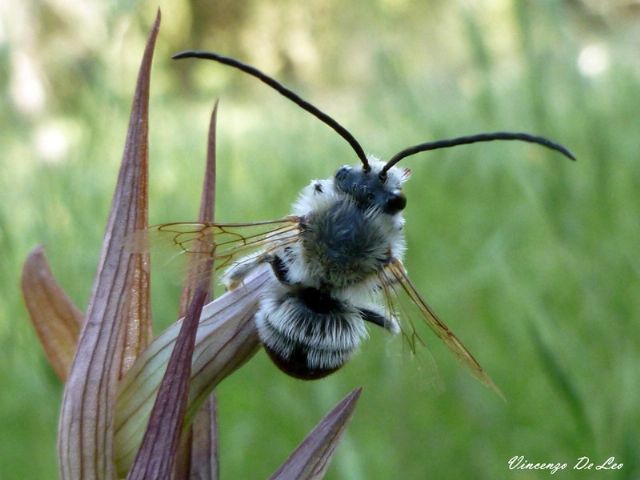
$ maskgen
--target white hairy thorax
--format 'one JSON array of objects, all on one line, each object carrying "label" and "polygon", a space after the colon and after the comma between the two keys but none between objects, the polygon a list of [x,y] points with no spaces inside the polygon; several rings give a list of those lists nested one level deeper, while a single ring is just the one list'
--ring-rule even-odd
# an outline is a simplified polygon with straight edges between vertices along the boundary
[{"label": "white hairy thorax", "polygon": [[[380,266],[376,259],[391,256],[399,260],[403,260],[405,249],[405,240],[403,230],[405,221],[401,212],[391,215],[385,214],[376,208],[370,208],[363,212],[368,227],[372,229],[380,240],[375,246],[375,250],[360,254],[354,261],[363,265],[365,270],[378,270]],[[328,179],[314,180],[302,190],[293,208],[294,215],[305,218],[317,215],[333,207],[341,202],[349,202],[348,195],[336,189],[333,177]],[[319,264],[317,256],[305,250],[302,242],[298,242],[293,247],[291,270],[292,277],[297,281],[310,286],[317,286],[315,280],[321,276],[325,267]],[[348,285],[335,285],[335,294],[349,298],[371,290],[371,284],[377,281],[376,275],[371,275],[369,279]],[[410,170],[392,167],[388,172],[385,188],[390,191],[400,190],[403,184],[409,178]],[[378,175],[385,163],[370,157],[371,175]],[[362,166],[355,166],[353,170],[362,170]],[[343,227],[352,229],[353,225],[347,224]]]}]

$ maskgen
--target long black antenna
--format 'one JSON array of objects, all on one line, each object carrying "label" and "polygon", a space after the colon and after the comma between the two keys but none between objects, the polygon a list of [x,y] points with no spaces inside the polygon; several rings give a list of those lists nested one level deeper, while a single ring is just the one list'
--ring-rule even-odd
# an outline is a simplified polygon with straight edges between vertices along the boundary
[{"label": "long black antenna", "polygon": [[323,112],[277,81],[256,68],[229,57],[224,56],[211,52],[191,50],[180,52],[172,56],[173,59],[196,58],[211,60],[233,67],[255,77],[274,89],[279,93],[319,119],[330,127],[346,140],[355,152],[362,163],[365,171],[370,170],[370,166],[364,151],[359,143],[348,130],[327,114]]},{"label": "long black antenna", "polygon": [[423,143],[406,148],[395,155],[385,164],[380,173],[381,178],[385,178],[387,171],[405,157],[421,152],[481,142],[486,142],[500,140],[515,140],[538,144],[548,148],[559,152],[570,159],[576,161],[575,156],[565,147],[546,138],[525,133],[517,132],[492,132],[474,135]]}]

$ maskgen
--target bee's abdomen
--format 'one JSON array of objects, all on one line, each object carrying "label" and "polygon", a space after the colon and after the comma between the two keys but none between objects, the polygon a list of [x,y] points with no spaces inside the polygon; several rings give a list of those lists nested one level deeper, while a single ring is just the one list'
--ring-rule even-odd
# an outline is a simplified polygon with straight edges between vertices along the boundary
[{"label": "bee's abdomen", "polygon": [[275,365],[282,371],[290,376],[304,380],[313,380],[325,377],[338,370],[347,360],[342,361],[334,367],[311,367],[308,360],[308,351],[302,348],[295,348],[289,357],[284,357],[280,351],[273,349],[265,343],[264,345],[265,350]]},{"label": "bee's abdomen", "polygon": [[366,330],[357,309],[350,304],[334,298],[328,294],[314,288],[285,289],[278,295],[271,295],[264,299],[256,318],[256,322],[261,340],[266,350],[276,365],[286,373],[297,378],[310,379],[320,378],[333,372],[342,366],[352,355],[366,335]]}]

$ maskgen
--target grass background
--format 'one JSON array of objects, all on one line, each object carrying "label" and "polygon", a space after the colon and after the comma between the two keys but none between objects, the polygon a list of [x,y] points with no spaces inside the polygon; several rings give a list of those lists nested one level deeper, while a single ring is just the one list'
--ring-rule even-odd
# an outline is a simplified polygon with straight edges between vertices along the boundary
[{"label": "grass background", "polygon": [[[365,387],[357,411],[326,477],[334,479],[439,478],[545,478],[548,472],[509,471],[507,461],[518,454],[534,462],[569,463],[561,478],[638,478],[640,474],[639,292],[640,174],[638,155],[640,92],[638,16],[629,3],[552,0],[469,2],[379,0],[374,2],[227,2],[160,3],[164,16],[151,80],[151,223],[196,218],[208,116],[215,97],[220,97],[217,217],[221,221],[257,220],[285,215],[300,188],[312,178],[329,177],[338,166],[357,160],[341,137],[259,83],[215,64],[169,61],[170,54],[185,48],[211,49],[241,57],[282,80],[344,124],[370,152],[385,159],[409,144],[475,132],[506,129],[544,134],[569,146],[580,160],[575,164],[535,146],[507,143],[479,145],[411,157],[403,162],[414,171],[407,188],[407,265],[414,282],[507,394],[506,404],[473,380],[425,329],[426,362],[419,364],[399,355],[401,344],[376,329],[358,356],[337,374],[316,383],[299,382],[278,373],[262,352],[219,387],[222,478],[266,478],[331,406],[357,385]],[[22,262],[31,248],[43,243],[56,276],[81,308],[88,299],[122,149],[137,66],[157,4],[55,1],[21,2],[10,0],[1,6],[0,55],[0,252],[0,479],[56,478],[55,434],[62,387],[48,366],[27,319],[18,286]],[[181,279],[162,260],[154,262],[153,308],[158,332],[175,318]],[[599,464],[612,455],[625,466],[617,472],[578,472],[570,469],[581,455]]]}]

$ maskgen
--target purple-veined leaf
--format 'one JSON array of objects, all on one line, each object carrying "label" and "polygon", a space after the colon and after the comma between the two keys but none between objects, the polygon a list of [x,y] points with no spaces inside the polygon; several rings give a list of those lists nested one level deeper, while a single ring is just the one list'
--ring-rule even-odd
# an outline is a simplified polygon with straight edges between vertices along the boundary
[{"label": "purple-veined leaf", "polygon": [[127,479],[134,480],[170,478],[174,467],[184,420],[188,394],[191,369],[191,361],[198,324],[207,293],[205,289],[195,291],[172,351],[167,368],[158,392],[141,445]]},{"label": "purple-veined leaf", "polygon": [[219,476],[219,459],[218,436],[217,405],[217,401],[215,393],[211,393],[207,398],[195,417],[192,428],[192,444],[190,460],[190,478],[198,480],[217,480]]},{"label": "purple-veined leaf", "polygon": [[357,388],[349,394],[324,417],[321,421],[309,434],[278,470],[272,475],[271,480],[314,480],[323,478],[340,439],[354,410],[362,388]]},{"label": "purple-veined leaf", "polygon": [[23,267],[21,283],[25,303],[32,323],[43,347],[48,360],[56,374],[64,381],[67,377],[74,355],[79,334],[84,318],[83,313],[75,306],[55,279],[49,267],[43,247],[39,246],[31,251]]},{"label": "purple-veined leaf", "polygon": [[[207,144],[207,154],[198,222],[203,223],[213,223],[215,215],[216,157],[216,133],[218,102],[216,102],[211,115]],[[213,258],[207,253],[189,255],[188,272],[182,292],[180,306],[180,316],[184,315],[193,293],[204,281],[208,292],[213,281]],[[203,247],[195,249],[207,252],[212,240],[210,234],[203,237],[199,242]]]},{"label": "purple-veined leaf", "polygon": [[[174,478],[196,478],[200,480],[218,480],[218,470],[217,423],[216,394],[212,392],[195,416],[191,429],[183,438],[178,454],[178,459],[174,471]],[[210,117],[209,127],[207,139],[207,150],[203,183],[198,221],[202,223],[212,223],[215,218],[216,170],[217,159],[216,152],[216,144],[218,101],[216,101]],[[199,278],[204,277],[207,283],[207,289],[210,293],[209,299],[213,299],[213,292],[210,285],[214,282],[213,268],[215,264],[209,254],[191,255],[188,273],[182,293],[180,315],[184,314],[185,307],[194,290]],[[204,237],[198,250],[206,251],[204,243],[213,241],[210,235]]]},{"label": "purple-veined leaf", "polygon": [[122,249],[122,245],[128,235],[147,226],[148,108],[150,69],[160,22],[159,10],[142,59],[134,96],[129,126],[120,170],[91,297],[64,393],[59,424],[58,451],[61,479],[113,479],[116,475],[113,460],[113,434],[117,385],[125,357],[125,340],[130,332],[128,321],[133,309],[142,315],[149,310],[143,304],[148,298],[148,292],[137,291],[138,300],[131,299],[131,293],[149,283],[140,282],[141,271],[146,265],[144,254],[131,255]]},{"label": "purple-veined leaf", "polygon": [[[217,384],[251,358],[256,352],[260,345],[253,319],[262,291],[273,286],[276,281],[269,267],[264,266],[251,275],[241,287],[226,293],[204,308],[202,314],[196,338],[192,367],[190,392],[185,420],[185,427],[190,425],[194,415]],[[115,440],[116,449],[115,459],[120,475],[126,474],[139,447],[158,388],[181,324],[181,320],[168,328],[150,344],[121,381],[118,397]]]}]

